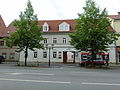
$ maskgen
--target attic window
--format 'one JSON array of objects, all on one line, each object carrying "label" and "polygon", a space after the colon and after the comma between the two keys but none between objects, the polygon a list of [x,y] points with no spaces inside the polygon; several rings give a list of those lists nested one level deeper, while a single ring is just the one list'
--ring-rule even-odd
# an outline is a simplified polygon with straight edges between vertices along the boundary
[{"label": "attic window", "polygon": [[70,27],[70,25],[68,23],[64,22],[60,24],[59,27],[59,31],[69,31]]},{"label": "attic window", "polygon": [[60,26],[60,31],[69,31],[69,26],[67,25],[64,25]]},{"label": "attic window", "polygon": [[45,22],[43,25],[43,31],[48,31],[49,29],[49,25]]}]

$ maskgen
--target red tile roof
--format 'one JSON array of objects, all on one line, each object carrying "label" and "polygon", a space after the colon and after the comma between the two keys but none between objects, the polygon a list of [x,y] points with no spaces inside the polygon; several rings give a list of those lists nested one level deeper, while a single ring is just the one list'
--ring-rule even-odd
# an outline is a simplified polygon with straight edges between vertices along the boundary
[{"label": "red tile roof", "polygon": [[7,28],[9,32],[9,33],[17,31],[16,30],[16,29],[12,24],[12,22]]},{"label": "red tile roof", "polygon": [[109,15],[109,18],[114,19],[120,19],[120,15]]},{"label": "red tile roof", "polygon": [[111,25],[110,27],[109,25],[108,30],[111,32],[116,32]]},{"label": "red tile roof", "polygon": [[7,33],[6,35],[7,32],[7,29],[5,24],[0,14],[0,37],[6,37]]},{"label": "red tile roof", "polygon": [[[74,27],[75,29],[75,24],[76,24],[75,20],[71,19],[72,20],[40,20],[39,23],[40,26],[44,26],[42,25],[46,22],[49,26],[49,32],[70,32],[75,30]],[[69,24],[70,26],[70,31],[59,31],[59,24],[63,23],[64,22],[65,22]]]},{"label": "red tile roof", "polygon": [[120,19],[120,12],[118,12],[118,15],[109,15],[109,18],[114,19]]},{"label": "red tile roof", "polygon": [[[38,25],[43,26],[44,23],[46,22],[49,26],[49,31],[45,31],[48,32],[72,32],[76,29],[73,28],[75,28],[75,24],[77,24],[74,19],[70,19],[72,20],[40,20]],[[7,36],[8,37],[9,36],[11,32],[15,32],[16,30],[16,29],[12,24],[12,23],[7,27],[5,26],[4,21],[3,22],[1,15],[0,17],[0,24],[1,22],[0,31],[0,37],[6,37]],[[59,31],[59,24],[63,23],[64,22],[65,22],[69,24],[70,26],[70,31]],[[110,25],[109,30],[111,32],[115,32],[115,31]]]}]

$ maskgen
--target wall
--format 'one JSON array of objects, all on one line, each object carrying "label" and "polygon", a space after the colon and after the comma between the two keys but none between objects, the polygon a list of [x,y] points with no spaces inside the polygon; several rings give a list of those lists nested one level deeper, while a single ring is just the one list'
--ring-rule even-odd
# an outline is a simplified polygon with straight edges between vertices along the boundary
[{"label": "wall", "polygon": [[[117,31],[115,32],[120,33],[120,19],[118,20],[114,20],[114,23],[113,28]],[[120,46],[120,36],[116,42],[116,46]]]},{"label": "wall", "polygon": [[[68,52],[71,51],[69,52],[76,51],[75,48],[72,47],[69,42],[70,40],[69,34],[71,33],[60,33],[56,32],[58,33],[45,33],[43,36],[43,37],[48,38],[48,44],[52,44],[52,42],[53,38],[57,38],[57,44],[54,44],[53,50],[52,48],[50,51],[51,54],[50,55],[51,62],[63,62],[63,52],[66,51]],[[37,49],[34,51],[36,51],[38,55],[37,56],[39,57],[35,58],[34,57],[34,52],[29,50],[28,61],[29,62],[33,62],[31,61],[38,62],[36,61],[41,62],[48,62],[49,58],[49,49],[45,50],[39,49],[41,50]],[[20,61],[22,61],[23,63],[24,59],[24,52],[21,52],[20,55]],[[43,58],[43,51],[47,51],[47,58]],[[53,53],[54,51],[57,52],[57,58],[53,58]],[[65,44],[63,44],[63,38],[67,38],[67,43]],[[61,52],[61,60],[59,57],[59,52]],[[79,60],[76,56],[75,59],[76,57],[76,62],[79,62]],[[43,44],[43,41],[42,42]]]}]

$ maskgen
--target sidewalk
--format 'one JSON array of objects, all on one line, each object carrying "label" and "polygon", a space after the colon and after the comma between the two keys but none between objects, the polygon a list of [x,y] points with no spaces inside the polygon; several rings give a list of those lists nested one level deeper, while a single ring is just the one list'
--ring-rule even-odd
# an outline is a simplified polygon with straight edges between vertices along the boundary
[{"label": "sidewalk", "polygon": [[[45,63],[41,62],[43,63],[33,64],[27,65],[27,67],[33,67],[44,68],[83,68],[85,67],[80,67],[79,64],[80,63],[66,63],[68,64],[60,63],[61,62],[57,63],[52,62],[50,63],[50,67],[49,67],[49,63],[47,62],[43,62]],[[107,69],[116,70],[120,70],[120,64],[109,64],[109,66],[96,67],[93,69],[97,68],[95,69]],[[19,67],[19,66],[17,66],[17,62],[3,62],[0,66],[1,68],[1,66],[4,67],[10,67],[8,66],[12,67],[15,66],[15,67]],[[25,67],[24,64],[23,67]],[[20,68],[21,67],[23,66],[20,66]],[[88,68],[90,69],[89,66]]]},{"label": "sidewalk", "polygon": [[120,64],[110,64],[108,67],[111,69],[113,69],[120,70]]}]

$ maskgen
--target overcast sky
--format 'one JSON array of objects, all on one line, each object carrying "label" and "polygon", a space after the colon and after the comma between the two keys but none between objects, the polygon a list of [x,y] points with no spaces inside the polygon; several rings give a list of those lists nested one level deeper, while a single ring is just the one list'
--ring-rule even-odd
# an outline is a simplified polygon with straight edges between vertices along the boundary
[{"label": "overcast sky", "polygon": [[[65,19],[73,19],[78,18],[78,13],[82,13],[83,11],[83,9],[82,9],[85,5],[85,0],[31,0],[31,2],[33,6],[35,13],[36,14],[37,14],[39,20],[48,20]],[[25,10],[27,2],[27,0],[0,0],[0,13],[2,17],[5,22],[6,25],[9,25],[14,19],[18,19],[20,12],[21,11],[23,12]],[[120,10],[120,0],[95,0],[95,1],[100,7],[100,8],[104,9],[102,8],[107,8],[109,15],[116,15]]]}]

